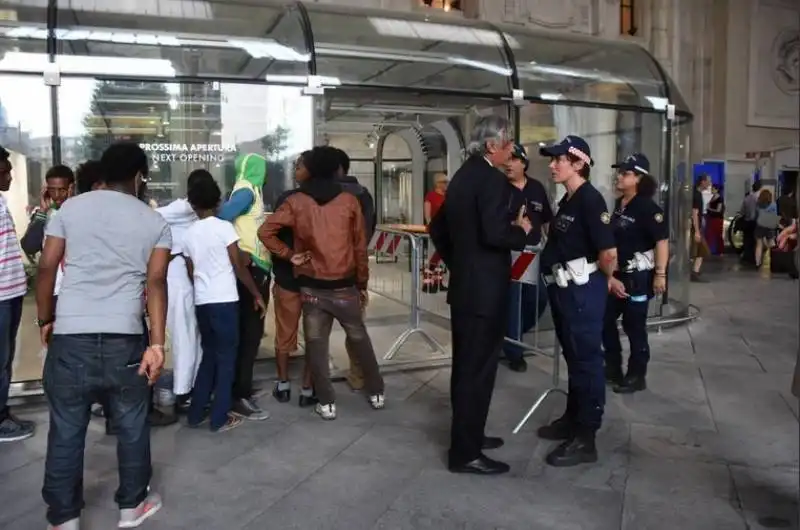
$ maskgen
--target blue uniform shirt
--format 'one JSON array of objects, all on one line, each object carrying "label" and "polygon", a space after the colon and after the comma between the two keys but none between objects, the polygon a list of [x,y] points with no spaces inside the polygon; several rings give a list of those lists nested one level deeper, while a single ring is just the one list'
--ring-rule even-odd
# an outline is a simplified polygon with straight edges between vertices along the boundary
[{"label": "blue uniform shirt", "polygon": [[612,225],[618,253],[618,258],[620,269],[624,269],[628,261],[632,259],[636,252],[645,252],[653,249],[658,241],[669,239],[669,229],[662,209],[650,198],[637,195],[626,205],[622,207],[622,199],[618,199],[615,203],[615,210],[612,216]]},{"label": "blue uniform shirt", "polygon": [[509,210],[512,221],[515,220],[522,205],[526,207],[527,215],[532,225],[532,229],[528,236],[526,243],[528,245],[537,245],[541,242],[542,234],[542,225],[552,222],[553,214],[546,191],[542,183],[534,179],[526,177],[526,182],[523,188],[519,188],[511,182],[509,184],[512,191],[510,199]]},{"label": "blue uniform shirt", "polygon": [[611,219],[602,194],[587,181],[578,188],[571,198],[566,194],[559,203],[559,209],[550,225],[549,236],[541,257],[542,273],[549,273],[553,265],[584,257],[590,262],[596,262],[600,251],[615,248],[614,234],[611,225]]}]

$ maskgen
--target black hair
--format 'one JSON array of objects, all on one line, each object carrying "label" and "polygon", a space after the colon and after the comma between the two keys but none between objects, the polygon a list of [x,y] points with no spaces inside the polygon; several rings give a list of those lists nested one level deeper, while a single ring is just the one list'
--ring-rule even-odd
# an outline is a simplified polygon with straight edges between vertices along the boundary
[{"label": "black hair", "polygon": [[710,180],[710,178],[708,174],[703,173],[698,176],[696,181],[695,183],[695,187],[699,186],[702,183]]},{"label": "black hair", "polygon": [[75,176],[77,184],[77,193],[79,194],[91,191],[98,184],[104,181],[101,162],[94,160],[89,160],[78,166]]},{"label": "black hair", "polygon": [[138,144],[128,142],[114,143],[104,151],[100,160],[105,178],[106,183],[111,184],[117,184],[134,180],[137,174],[147,177],[149,172],[147,155],[144,151]]},{"label": "black hair", "polygon": [[10,154],[1,144],[0,147],[0,161],[5,161],[9,159],[10,158]]},{"label": "black hair", "polygon": [[348,176],[351,163],[350,158],[344,150],[338,148],[332,147],[336,152],[339,159],[340,166],[346,176],[347,174]]},{"label": "black hair", "polygon": [[658,184],[655,178],[648,174],[637,173],[640,178],[637,184],[636,191],[638,195],[641,195],[647,198],[653,198],[658,190]]},{"label": "black hair", "polygon": [[584,162],[583,166],[578,172],[579,176],[587,180],[590,180],[591,167],[589,163],[587,163],[582,159],[576,156],[571,153],[564,154],[571,163]]},{"label": "black hair", "polygon": [[192,171],[189,175],[187,181],[187,190],[190,189],[200,181],[203,180],[214,180],[210,172],[204,169],[200,168]]},{"label": "black hair", "polygon": [[756,181],[751,185],[752,192],[758,192],[761,190],[762,186],[762,185],[761,181]]},{"label": "black hair", "polygon": [[59,164],[52,167],[46,172],[45,179],[46,181],[52,178],[62,178],[67,180],[72,185],[75,181],[75,176],[71,168],[67,167],[69,166]]},{"label": "black hair", "polygon": [[311,178],[320,178],[325,179],[330,178],[334,178],[341,165],[342,161],[339,149],[328,146],[317,146],[311,150],[308,157],[304,159],[304,164],[308,170]]},{"label": "black hair", "polygon": [[201,178],[197,180],[188,188],[187,197],[189,202],[193,208],[200,210],[209,210],[217,207],[221,200],[222,194],[218,185],[214,179]]}]

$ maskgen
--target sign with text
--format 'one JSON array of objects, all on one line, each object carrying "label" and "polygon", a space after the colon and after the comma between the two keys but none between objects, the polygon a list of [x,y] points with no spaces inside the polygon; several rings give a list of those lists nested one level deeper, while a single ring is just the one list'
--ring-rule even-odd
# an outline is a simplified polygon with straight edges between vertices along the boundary
[{"label": "sign with text", "polygon": [[185,144],[163,143],[146,143],[139,145],[151,158],[155,162],[163,163],[176,162],[223,162],[238,151],[236,144]]}]

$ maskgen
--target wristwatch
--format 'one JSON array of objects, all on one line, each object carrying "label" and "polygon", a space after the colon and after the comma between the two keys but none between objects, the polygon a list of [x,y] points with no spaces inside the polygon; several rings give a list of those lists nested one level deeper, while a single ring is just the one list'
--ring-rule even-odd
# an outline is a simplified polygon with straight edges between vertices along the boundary
[{"label": "wristwatch", "polygon": [[36,325],[40,328],[41,328],[48,325],[54,323],[55,319],[56,318],[52,317],[48,319],[36,319]]}]

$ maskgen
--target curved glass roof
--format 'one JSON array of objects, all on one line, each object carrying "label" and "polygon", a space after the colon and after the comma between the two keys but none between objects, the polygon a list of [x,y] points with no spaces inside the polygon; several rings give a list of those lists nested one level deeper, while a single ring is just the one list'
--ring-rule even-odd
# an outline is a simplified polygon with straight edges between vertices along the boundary
[{"label": "curved glass roof", "polygon": [[[51,43],[63,75],[154,77],[307,84],[312,74],[325,86],[353,86],[404,89],[412,92],[469,95],[508,99],[519,88],[527,99],[578,104],[637,107],[664,111],[669,100],[682,114],[690,111],[674,84],[647,51],[636,44],[559,32],[542,31],[415,12],[397,12],[297,2],[282,5],[269,0],[139,0],[135,2],[97,2],[93,0],[57,0],[57,26]],[[24,0],[0,0],[0,59],[0,72],[41,72],[46,68],[48,27],[45,7],[33,8]]]}]

